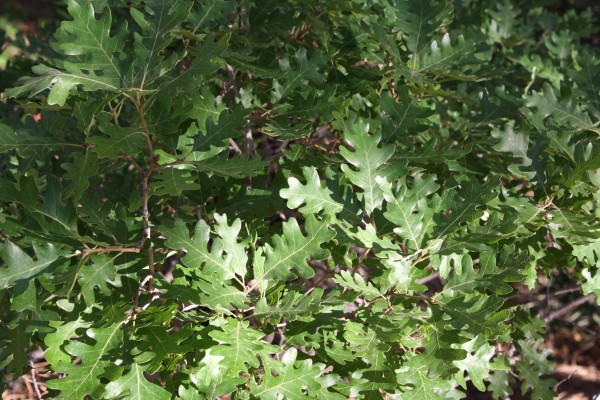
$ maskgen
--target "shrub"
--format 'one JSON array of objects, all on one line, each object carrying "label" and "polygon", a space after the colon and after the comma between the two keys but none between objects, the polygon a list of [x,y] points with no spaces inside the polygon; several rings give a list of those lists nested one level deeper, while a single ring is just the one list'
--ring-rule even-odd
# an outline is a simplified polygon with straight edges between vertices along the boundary
[{"label": "shrub", "polygon": [[65,376],[46,382],[56,398],[152,398],[213,399],[229,393],[236,399],[324,398],[461,399],[468,382],[503,399],[516,375],[533,398],[552,399],[554,380],[540,377],[553,369],[543,345],[544,321],[509,299],[518,287],[534,289],[539,275],[556,268],[574,267],[586,293],[600,293],[598,211],[600,172],[600,61],[585,42],[594,34],[592,12],[543,8],[526,3],[410,0],[260,2],[149,0],[142,2],[68,0],[69,20],[62,22],[51,45],[54,53],[4,95],[36,103],[42,117],[0,126],[0,193],[3,368],[18,375],[28,370],[27,352],[41,346],[52,370]]}]

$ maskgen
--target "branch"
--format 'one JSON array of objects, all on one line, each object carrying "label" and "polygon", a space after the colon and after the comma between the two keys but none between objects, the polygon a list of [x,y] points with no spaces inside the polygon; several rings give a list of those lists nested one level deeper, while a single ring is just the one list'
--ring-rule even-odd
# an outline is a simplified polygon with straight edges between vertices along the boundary
[{"label": "branch", "polygon": [[121,156],[130,162],[135,168],[137,170],[140,172],[144,171],[143,170],[143,169],[131,156],[127,154],[122,151],[119,151],[119,155]]},{"label": "branch", "polygon": [[38,383],[36,377],[36,373],[33,362],[31,361],[30,360],[31,373],[32,381],[34,390],[35,390],[37,397],[40,400],[42,400],[42,396],[38,386]]},{"label": "branch", "polygon": [[[152,172],[152,166],[155,161],[153,160],[151,166],[148,170],[142,172],[141,176],[142,192],[142,209],[141,213],[144,226],[143,235],[139,247],[143,248],[146,240],[151,239],[151,227],[149,219],[149,209],[148,205],[149,195],[149,179]],[[148,248],[148,265],[149,269],[148,276],[150,277],[149,282],[150,291],[152,290],[154,283],[154,261],[152,244],[150,244]]]},{"label": "branch", "polygon": [[[142,192],[142,207],[141,214],[144,226],[143,233],[139,246],[140,249],[144,247],[146,240],[151,239],[151,230],[149,210],[148,204],[149,200],[149,181],[152,174],[155,170],[159,169],[158,164],[158,158],[155,154],[148,126],[145,118],[144,107],[141,102],[139,93],[137,93],[135,98],[132,99],[137,111],[147,144],[148,151],[150,156],[150,163],[146,169],[139,169]],[[150,292],[154,287],[154,251],[151,242],[147,250],[148,258],[148,267],[149,269],[147,278]],[[137,298],[135,302],[137,308]]]},{"label": "branch", "polygon": [[101,254],[113,252],[126,253],[139,253],[141,249],[138,247],[130,247],[108,246],[110,247],[96,248],[87,248],[82,250],[81,253],[85,256],[91,254]]},{"label": "branch", "polygon": [[595,295],[592,293],[585,296],[577,299],[563,307],[551,313],[544,318],[544,320],[547,324],[551,322],[556,319],[560,318],[565,315],[575,310],[581,305],[594,299]]},{"label": "branch", "polygon": [[135,98],[132,99],[138,113],[144,134],[151,159],[154,161],[155,155],[147,123],[145,119],[144,108],[142,104],[138,93]]},{"label": "branch", "polygon": [[239,90],[238,90],[236,81],[235,77],[235,73],[230,65],[226,63],[226,70],[228,74],[229,78],[229,81],[224,84],[224,88],[223,89],[225,93],[230,90],[232,90],[234,94],[235,97],[239,97]]}]

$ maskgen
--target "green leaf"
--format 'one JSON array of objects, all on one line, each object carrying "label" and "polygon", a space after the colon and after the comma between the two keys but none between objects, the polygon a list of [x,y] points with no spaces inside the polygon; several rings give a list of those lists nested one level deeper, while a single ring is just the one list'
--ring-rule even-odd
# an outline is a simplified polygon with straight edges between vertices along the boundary
[{"label": "green leaf", "polygon": [[426,291],[427,287],[418,283],[417,280],[424,278],[431,274],[427,271],[423,270],[413,265],[413,261],[409,258],[401,256],[397,254],[393,254],[388,258],[383,261],[384,265],[389,269],[388,280],[390,287],[394,288],[395,292],[403,294]]},{"label": "green leaf", "polygon": [[335,232],[329,228],[329,223],[327,219],[320,221],[310,214],[305,220],[304,229],[307,235],[303,235],[296,219],[292,218],[283,223],[283,234],[274,236],[271,243],[266,243],[257,256],[255,262],[254,276],[256,281],[256,287],[262,290],[278,281],[292,280],[298,277],[309,278],[314,275],[313,269],[306,263],[306,259],[321,260],[329,257],[329,251],[320,246],[330,241],[335,237]]},{"label": "green leaf", "polygon": [[380,208],[384,200],[383,191],[375,180],[385,178],[392,182],[401,174],[402,170],[398,165],[386,165],[394,153],[395,149],[393,145],[378,147],[382,134],[369,135],[369,124],[360,120],[356,121],[351,120],[347,121],[339,120],[343,125],[345,139],[353,149],[353,152],[345,148],[340,148],[340,153],[349,164],[342,165],[342,170],[350,181],[363,190],[362,194],[366,212],[370,214],[376,209]]},{"label": "green leaf", "polygon": [[215,356],[211,355],[212,349],[208,349],[205,354],[204,358],[200,361],[201,367],[190,374],[190,379],[199,390],[205,397],[193,397],[199,399],[214,396],[219,396],[234,391],[237,385],[242,383],[246,380],[242,377],[228,376],[227,369],[221,362],[225,357],[223,356]]},{"label": "green leaf", "polygon": [[151,0],[144,3],[145,14],[134,7],[130,8],[130,12],[133,19],[141,29],[140,33],[134,33],[134,47],[135,61],[131,67],[133,71],[130,85],[142,90],[147,86],[155,81],[164,74],[165,69],[172,68],[173,61],[165,62],[164,51],[174,38],[172,32],[187,17],[191,4],[177,0]]},{"label": "green leaf", "polygon": [[192,32],[198,32],[210,27],[223,21],[227,11],[232,12],[235,7],[230,1],[224,0],[208,0],[203,2],[194,2],[193,11],[189,18],[189,22],[192,27]]},{"label": "green leaf", "polygon": [[428,0],[390,0],[392,12],[395,14],[394,26],[404,34],[403,41],[409,52],[415,55],[422,53],[428,46],[435,32],[442,27],[449,23],[453,12],[453,8],[451,4],[443,1],[436,2]]},{"label": "green leaf", "polygon": [[596,273],[592,276],[590,269],[586,268],[581,272],[583,277],[585,278],[586,282],[582,284],[582,289],[584,294],[594,293],[596,296],[597,303],[600,304],[600,272],[596,271]]},{"label": "green leaf", "polygon": [[112,376],[115,366],[113,362],[107,359],[111,350],[117,349],[123,342],[123,332],[121,328],[121,323],[115,323],[105,328],[93,328],[86,331],[86,336],[94,340],[94,344],[88,344],[78,341],[72,341],[64,347],[71,356],[77,357],[81,360],[81,364],[60,364],[55,370],[68,375],[59,379],[53,379],[47,382],[48,388],[59,390],[60,394],[56,399],[82,399],[86,396],[101,397],[105,390],[105,386],[100,380],[106,376]]},{"label": "green leaf", "polygon": [[305,47],[301,47],[294,56],[296,67],[294,70],[288,58],[283,58],[278,61],[281,69],[285,74],[286,79],[281,83],[277,80],[273,80],[273,91],[271,97],[273,103],[277,102],[291,95],[295,89],[304,85],[308,82],[315,84],[321,83],[325,78],[319,71],[325,64],[328,61],[326,56],[318,52],[313,53],[309,61]]},{"label": "green leaf", "polygon": [[[75,56],[74,59],[90,68],[86,74],[81,70],[77,71],[80,75],[89,75],[115,87],[120,87],[123,78],[120,64],[122,60],[124,43],[121,33],[111,37],[112,16],[109,8],[104,9],[101,19],[97,21],[92,4],[80,2],[75,0],[68,0],[68,11],[73,20],[63,22],[56,34],[57,43],[53,47],[67,56]],[[102,71],[101,75],[97,75],[97,71]]]},{"label": "green leaf", "polygon": [[121,399],[136,399],[149,398],[163,400],[171,399],[171,394],[160,386],[149,382],[144,373],[144,368],[136,363],[132,363],[129,371],[118,379],[112,381],[106,385],[106,396],[113,398],[118,396]]},{"label": "green leaf", "polygon": [[73,143],[61,143],[50,137],[38,135],[34,135],[26,131],[16,131],[6,125],[0,123],[0,153],[15,150],[22,155],[30,155],[40,151],[42,152],[46,152],[50,149],[60,147],[81,147],[81,144]]},{"label": "green leaf", "polygon": [[377,331],[373,328],[354,322],[350,321],[345,324],[344,338],[348,343],[348,349],[353,351],[356,358],[359,358],[368,364],[370,370],[379,371],[385,371],[389,372],[387,365],[387,353],[391,350],[390,345],[379,339]]},{"label": "green leaf", "polygon": [[97,287],[104,296],[110,296],[112,290],[108,283],[113,287],[120,287],[121,284],[118,272],[133,263],[127,263],[117,262],[119,255],[111,257],[103,254],[97,254],[91,255],[90,259],[91,263],[83,265],[78,272],[78,282],[80,286],[81,293],[87,306],[90,307],[98,303],[94,292]]},{"label": "green leaf", "polygon": [[99,158],[109,158],[113,159],[119,157],[123,154],[134,156],[142,152],[146,149],[146,145],[145,134],[141,128],[125,127],[118,127],[110,125],[101,125],[100,130],[107,135],[106,137],[98,136],[92,136],[88,138],[88,143],[91,147],[91,151],[97,154]]},{"label": "green leaf", "polygon": [[216,230],[218,237],[212,239],[210,251],[208,245],[211,239],[210,228],[203,219],[198,222],[191,237],[185,224],[181,219],[176,219],[174,228],[161,227],[161,233],[167,237],[166,246],[178,251],[183,250],[187,252],[182,258],[183,264],[192,269],[201,269],[203,276],[211,276],[218,281],[235,279],[242,283],[237,276],[243,276],[246,271],[246,262],[247,258],[243,244],[237,242],[238,235],[241,229],[241,221],[236,219],[230,227],[227,223],[227,217],[218,215]]},{"label": "green leaf", "polygon": [[527,166],[531,165],[532,160],[528,157],[529,135],[527,131],[522,129],[517,129],[515,132],[514,121],[510,121],[504,125],[503,131],[498,128],[494,129],[491,134],[495,139],[499,139],[501,141],[493,147],[494,149],[501,152],[507,152],[512,153],[513,156],[522,159],[522,165]]},{"label": "green leaf", "polygon": [[466,358],[462,360],[453,361],[453,364],[457,366],[460,370],[455,375],[456,380],[463,388],[467,389],[467,384],[465,378],[465,372],[471,379],[471,381],[476,388],[482,392],[486,392],[486,384],[483,382],[489,378],[492,367],[489,361],[495,355],[495,348],[479,337],[477,337],[459,346],[468,353]]},{"label": "green leaf", "polygon": [[161,168],[153,177],[154,181],[152,187],[152,194],[159,196],[180,196],[184,191],[197,189],[198,185],[195,174],[194,172],[187,169],[179,169],[175,167],[173,168]]},{"label": "green leaf", "polygon": [[437,237],[443,237],[458,229],[463,222],[470,222],[483,216],[484,213],[476,209],[494,198],[493,190],[498,186],[499,182],[494,179],[490,179],[484,186],[480,186],[478,182],[474,181],[467,182],[462,186],[462,190],[458,193],[453,190],[444,193],[441,206],[447,209],[443,214],[437,215],[434,219],[437,223],[436,229]]},{"label": "green leaf", "polygon": [[91,323],[87,322],[80,318],[69,322],[63,323],[59,321],[51,321],[50,326],[56,329],[55,332],[50,333],[43,339],[47,347],[44,354],[45,359],[55,368],[59,368],[59,364],[71,364],[71,356],[64,351],[63,345],[71,341],[73,337],[77,336],[76,331],[81,328],[90,328]]},{"label": "green leaf", "polygon": [[225,153],[224,155],[211,158],[206,160],[198,161],[184,161],[183,164],[191,166],[195,169],[211,176],[228,177],[240,179],[245,177],[249,177],[259,175],[264,171],[266,164],[265,162],[258,160],[252,160],[245,158],[234,157],[230,158]]},{"label": "green leaf", "polygon": [[89,179],[98,173],[99,169],[97,153],[89,151],[78,157],[76,157],[74,163],[65,163],[60,166],[67,172],[64,176],[67,179],[71,181],[69,185],[64,192],[64,198],[73,198],[74,202],[80,200],[85,190],[87,190],[90,184]]},{"label": "green leaf", "polygon": [[342,211],[343,205],[333,200],[331,196],[332,192],[327,188],[322,187],[316,168],[305,166],[303,169],[303,174],[307,181],[307,185],[302,185],[299,180],[294,177],[288,178],[288,184],[289,188],[283,189],[279,192],[281,197],[288,200],[287,203],[288,208],[293,209],[297,208],[304,204],[299,210],[304,215],[319,213],[322,209],[325,214],[333,215]]},{"label": "green leaf", "polygon": [[489,384],[488,387],[488,391],[492,393],[494,399],[500,399],[508,395],[512,395],[513,393],[512,385],[515,381],[510,371],[496,371],[492,373],[488,379]]},{"label": "green leaf", "polygon": [[452,390],[452,383],[448,379],[444,379],[440,377],[431,377],[428,372],[429,366],[425,363],[421,362],[420,357],[416,356],[411,356],[408,361],[404,363],[402,367],[396,371],[398,384],[402,385],[402,399],[411,400],[445,400],[450,398],[445,392]]},{"label": "green leaf", "polygon": [[574,159],[575,167],[567,169],[565,185],[571,189],[578,181],[586,180],[586,173],[590,170],[600,169],[600,145],[590,143],[586,146],[582,143],[578,143],[574,149]]},{"label": "green leaf", "polygon": [[110,9],[106,8],[98,21],[95,16],[95,11],[92,3],[68,0],[68,12],[74,20],[63,22],[55,35],[57,40],[53,47],[60,54],[64,56],[64,60],[54,60],[57,68],[53,68],[40,65],[33,68],[38,77],[22,79],[16,83],[21,85],[6,92],[8,96],[20,96],[24,94],[34,95],[46,89],[50,89],[47,103],[51,105],[55,104],[63,106],[72,88],[81,85],[84,90],[98,90],[117,91],[123,87],[124,82],[123,65],[125,53],[124,29],[116,35],[111,36],[111,30],[112,18]]},{"label": "green leaf", "polygon": [[75,67],[70,64],[66,64],[67,70],[63,71],[43,65],[37,65],[32,67],[32,71],[39,76],[28,78],[21,78],[16,82],[19,86],[5,90],[5,94],[10,97],[21,97],[25,95],[33,96],[38,94],[47,89],[50,89],[47,100],[47,104],[54,105],[63,106],[69,96],[72,89],[78,86],[82,86],[86,90],[94,91],[97,90],[118,91],[120,85],[115,85],[112,80],[106,81],[100,77],[83,73]]},{"label": "green leaf", "polygon": [[384,297],[382,293],[370,282],[366,282],[364,278],[359,274],[355,273],[354,275],[350,274],[348,271],[342,270],[339,275],[337,275],[333,278],[334,282],[335,282],[345,288],[348,288],[360,294],[359,295],[364,297],[366,301],[371,301],[377,298]]},{"label": "green leaf", "polygon": [[2,356],[7,356],[5,361],[10,361],[11,364],[7,363],[4,365],[9,365],[11,370],[20,375],[25,372],[28,364],[27,350],[30,346],[30,337],[26,334],[25,329],[27,325],[27,320],[22,320],[14,326],[13,329],[8,330],[3,336],[10,342],[10,347],[2,351]]},{"label": "green leaf", "polygon": [[542,399],[553,398],[556,394],[553,389],[557,382],[553,379],[540,379],[541,375],[549,373],[553,371],[554,367],[553,363],[547,360],[552,351],[549,347],[540,350],[543,340],[541,338],[536,340],[526,339],[518,340],[518,347],[521,351],[523,359],[516,362],[516,367],[523,382],[521,386],[521,393],[524,394],[530,389],[532,389],[531,396],[532,399]]},{"label": "green leaf", "polygon": [[230,376],[239,376],[239,372],[244,372],[248,371],[250,367],[256,368],[260,367],[259,354],[282,351],[276,346],[270,345],[262,340],[264,334],[260,331],[249,327],[249,322],[230,319],[218,319],[219,329],[210,331],[208,335],[219,344],[211,348],[211,355],[223,357],[221,364],[226,368]]},{"label": "green leaf", "polygon": [[466,333],[476,336],[481,335],[487,339],[491,339],[496,338],[509,331],[510,327],[505,325],[510,316],[509,310],[503,309],[504,301],[500,298],[493,296],[484,296],[471,298],[464,296],[459,296],[448,301],[444,298],[438,307],[451,318],[447,324]]},{"label": "green leaf", "polygon": [[178,71],[174,74],[165,78],[155,96],[165,98],[185,88],[188,90],[192,88],[196,88],[202,85],[206,81],[206,76],[211,74],[218,70],[219,66],[213,59],[218,59],[225,51],[229,44],[229,35],[225,35],[216,40],[215,34],[211,33],[205,37],[202,43],[194,45],[190,50],[193,60],[190,66],[181,73]]},{"label": "green leaf", "polygon": [[431,41],[430,50],[421,54],[417,59],[409,62],[409,79],[414,81],[421,75],[425,73],[448,74],[447,70],[452,70],[461,60],[470,54],[475,50],[474,44],[466,41],[462,35],[457,37],[453,43],[450,34],[446,33],[439,42],[436,40]]},{"label": "green leaf", "polygon": [[382,124],[384,132],[384,139],[387,141],[396,139],[397,137],[402,138],[406,135],[416,132],[420,132],[427,129],[426,121],[428,117],[432,115],[433,111],[421,106],[422,101],[411,93],[406,87],[401,87],[397,89],[398,99],[394,100],[387,92],[382,93],[380,101],[380,106],[385,113],[382,117]]},{"label": "green leaf", "polygon": [[244,125],[247,114],[246,110],[240,107],[236,109],[231,113],[226,110],[219,115],[218,123],[216,125],[212,118],[206,119],[206,133],[197,135],[194,141],[193,148],[194,151],[202,151],[209,150],[211,146],[222,145],[225,139],[239,137],[242,133],[241,129]]},{"label": "green leaf", "polygon": [[196,287],[201,291],[199,303],[216,311],[222,313],[226,311],[243,310],[247,309],[249,301],[247,293],[232,285],[228,285],[211,278],[205,279],[202,276],[196,283]]},{"label": "green leaf", "polygon": [[416,175],[413,180],[411,189],[403,182],[398,184],[396,193],[392,192],[392,185],[384,181],[378,181],[386,201],[386,211],[383,216],[389,221],[395,224],[394,233],[408,241],[408,245],[411,250],[417,250],[422,248],[424,240],[433,230],[435,213],[440,209],[441,201],[440,196],[432,195],[431,200],[427,199],[438,190],[439,185],[435,183],[436,176],[428,176]]},{"label": "green leaf", "polygon": [[254,316],[260,319],[267,317],[273,322],[279,321],[283,318],[288,322],[294,321],[302,317],[309,317],[317,312],[322,308],[323,294],[323,289],[317,288],[308,294],[298,291],[291,291],[287,293],[277,302],[273,304],[269,304],[266,298],[261,298],[255,306]]},{"label": "green leaf", "polygon": [[20,281],[36,277],[43,273],[49,272],[60,264],[58,261],[68,253],[63,250],[61,250],[50,244],[43,246],[34,244],[33,248],[36,256],[35,260],[15,244],[9,241],[0,244],[0,257],[8,267],[0,269],[0,287],[5,288],[11,286]]},{"label": "green leaf", "polygon": [[577,84],[578,88],[577,92],[581,93],[581,97],[590,99],[590,101],[586,103],[586,108],[597,120],[600,115],[600,91],[597,87],[597,83],[600,76],[600,63],[597,55],[586,51],[582,51],[577,56],[577,62],[581,68],[577,69],[570,69],[567,73]]},{"label": "green leaf", "polygon": [[593,130],[594,126],[587,112],[583,111],[573,99],[568,96],[557,98],[551,85],[547,83],[545,83],[541,92],[534,91],[527,99],[524,112],[532,122],[538,129],[543,131],[546,125],[553,126],[557,128],[563,127],[574,130]]},{"label": "green leaf", "polygon": [[325,386],[326,378],[321,376],[322,365],[313,365],[312,360],[297,360],[297,350],[291,347],[282,357],[280,362],[275,362],[272,360],[265,360],[270,370],[276,371],[276,377],[271,373],[265,374],[264,379],[258,384],[253,382],[251,385],[251,393],[258,398],[269,400],[276,400],[281,398],[292,399],[306,399],[307,397],[315,397],[315,393],[321,393],[329,398],[336,399],[339,397],[326,390],[322,393],[321,389]]},{"label": "green leaf", "polygon": [[596,240],[588,244],[584,244],[578,245],[573,246],[573,254],[579,261],[594,265],[600,261],[600,241]]},{"label": "green leaf", "polygon": [[505,246],[502,250],[497,262],[495,252],[484,252],[480,253],[479,265],[478,271],[475,272],[472,259],[468,256],[463,257],[460,267],[455,263],[455,270],[442,291],[449,293],[470,293],[475,290],[482,292],[493,292],[500,295],[505,295],[510,293],[514,290],[509,283],[521,281],[526,273],[527,268],[530,264],[532,260],[527,253],[523,252],[513,255],[514,250],[514,246]]}]

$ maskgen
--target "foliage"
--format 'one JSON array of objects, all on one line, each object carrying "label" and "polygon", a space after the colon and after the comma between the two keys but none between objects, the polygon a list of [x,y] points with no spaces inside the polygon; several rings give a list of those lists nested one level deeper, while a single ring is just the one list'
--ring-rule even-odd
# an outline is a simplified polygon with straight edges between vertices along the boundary
[{"label": "foliage", "polygon": [[227,393],[238,399],[354,398],[463,399],[468,383],[501,399],[516,375],[533,398],[551,398],[554,381],[541,376],[553,370],[543,343],[543,322],[509,299],[519,282],[535,288],[538,273],[573,267],[585,293],[600,293],[599,211],[600,155],[599,55],[584,44],[596,22],[587,10],[559,13],[524,2],[404,0],[317,1],[68,0],[68,18],[59,26],[42,63],[3,94],[14,103],[42,114],[0,124],[0,271],[2,316],[1,367],[16,375],[27,371],[26,353],[41,345],[52,370],[65,376],[47,382],[54,398],[149,398],[214,399]]}]

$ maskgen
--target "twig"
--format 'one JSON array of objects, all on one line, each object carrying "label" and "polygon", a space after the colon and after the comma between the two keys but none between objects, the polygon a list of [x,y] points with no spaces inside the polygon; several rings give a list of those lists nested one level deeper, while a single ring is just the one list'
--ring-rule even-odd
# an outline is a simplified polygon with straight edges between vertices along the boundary
[{"label": "twig", "polygon": [[591,293],[587,295],[579,298],[570,303],[563,307],[551,313],[544,318],[544,320],[547,324],[567,314],[576,309],[581,305],[595,298],[595,294]]},{"label": "twig", "polygon": [[[252,131],[248,122],[244,127],[245,149],[247,155],[250,160],[254,160],[256,153],[253,138]],[[250,190],[252,189],[252,177],[247,177],[247,189]]]},{"label": "twig", "polygon": [[133,299],[133,307],[128,311],[128,315],[125,321],[126,324],[130,320],[135,321],[137,313],[141,310],[139,306],[139,299],[146,285],[152,278],[152,276],[148,274],[140,283],[136,292]]},{"label": "twig", "polygon": [[553,387],[553,391],[558,392],[558,387],[565,382],[571,379],[572,378],[572,374],[569,374],[568,376],[560,381]]},{"label": "twig", "polygon": [[[146,169],[139,168],[142,191],[142,208],[141,213],[144,226],[143,233],[139,247],[143,248],[147,239],[151,239],[151,228],[148,201],[149,203],[149,181],[153,172],[158,169],[158,157],[155,155],[151,138],[147,123],[145,118],[144,107],[140,99],[139,93],[137,93],[135,98],[131,98],[136,108],[147,144],[148,151],[150,156],[150,163]],[[147,279],[149,286],[149,290],[152,291],[154,287],[154,259],[152,242],[151,241],[147,251],[148,257],[148,267],[149,267]],[[136,309],[137,307],[137,297],[136,299]]]},{"label": "twig", "polygon": [[39,390],[37,381],[36,379],[34,366],[32,361],[30,361],[31,371],[32,380],[33,384],[33,387],[39,400],[42,400],[42,396]]},{"label": "twig", "polygon": [[583,289],[579,286],[573,286],[575,287],[570,287],[562,289],[557,290],[551,293],[551,296],[560,295],[575,292],[580,291]]},{"label": "twig", "polygon": [[416,279],[416,283],[421,284],[425,284],[439,278],[440,276],[440,275],[439,271],[436,271],[424,278],[417,280]]},{"label": "twig", "polygon": [[140,100],[139,94],[133,99],[133,101],[135,106],[138,113],[144,134],[151,159],[155,159],[155,155],[147,123],[145,119],[144,108]]},{"label": "twig", "polygon": [[110,247],[98,248],[89,248],[83,249],[81,253],[85,256],[91,254],[101,254],[113,252],[126,253],[139,253],[141,249],[138,247],[128,247],[108,246]]},{"label": "twig", "polygon": [[236,82],[235,76],[235,72],[234,72],[232,67],[227,63],[226,64],[226,70],[230,79],[225,85],[224,91],[233,90],[234,95],[235,97],[239,97],[239,93]]},{"label": "twig", "polygon": [[126,154],[122,151],[119,151],[119,155],[120,155],[131,163],[135,168],[137,170],[140,172],[144,171],[143,170],[143,169],[130,155]]},{"label": "twig", "polygon": [[229,143],[232,149],[241,156],[243,155],[243,153],[242,151],[232,138],[228,138]]},{"label": "twig", "polygon": [[561,289],[551,292],[547,290],[546,293],[535,293],[525,292],[517,293],[507,298],[508,301],[512,301],[523,304],[523,303],[546,300],[547,301],[549,297],[552,298],[552,297],[581,291],[582,290],[580,286],[574,286]]},{"label": "twig", "polygon": [[360,60],[351,65],[353,67],[358,67],[365,66],[377,68],[381,70],[382,69],[386,67],[386,63],[377,63],[373,61],[371,61],[365,58],[365,59]]},{"label": "twig", "polygon": [[182,312],[186,312],[194,310],[202,307],[202,305],[196,304],[190,304],[190,305],[183,307]]},{"label": "twig", "polygon": [[[142,189],[142,211],[141,213],[144,225],[143,235],[140,244],[140,248],[144,247],[146,240],[151,240],[151,228],[149,218],[149,209],[148,205],[149,193],[149,179],[152,172],[152,168],[143,172],[141,177]],[[149,286],[151,290],[154,285],[154,264],[153,247],[150,242],[148,249],[148,264],[149,270],[148,274],[149,278]]]},{"label": "twig", "polygon": [[255,151],[253,136],[251,128],[249,124],[244,125],[245,148],[246,153],[251,161],[252,160],[254,159],[256,155],[256,149]]}]

